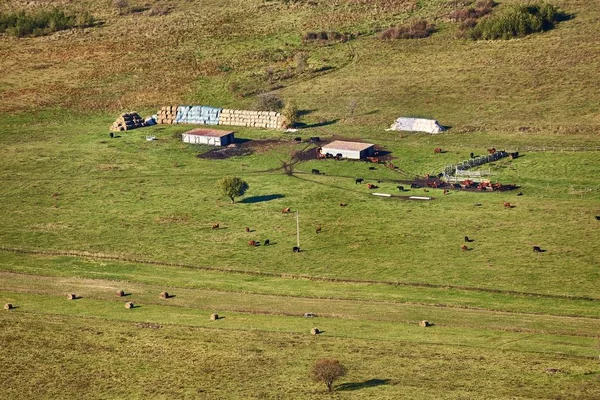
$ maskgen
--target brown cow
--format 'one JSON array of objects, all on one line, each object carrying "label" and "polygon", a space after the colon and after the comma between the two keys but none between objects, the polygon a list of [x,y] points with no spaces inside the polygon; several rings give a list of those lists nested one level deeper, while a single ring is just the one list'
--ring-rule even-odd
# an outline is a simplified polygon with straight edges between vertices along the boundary
[{"label": "brown cow", "polygon": [[376,189],[379,187],[374,184],[368,183],[367,185],[368,189]]},{"label": "brown cow", "polygon": [[434,153],[442,153],[442,148],[440,147],[438,147],[434,149]]},{"label": "brown cow", "polygon": [[285,208],[282,210],[282,213],[290,213],[291,211],[289,207]]},{"label": "brown cow", "polygon": [[494,154],[496,151],[496,149],[494,148],[490,148],[492,149],[487,149],[487,152],[490,154]]},{"label": "brown cow", "polygon": [[250,232],[250,228],[248,227],[246,227],[245,230],[246,232]]},{"label": "brown cow", "polygon": [[256,241],[252,240],[250,241],[248,241],[248,245],[253,247],[256,246],[257,246],[257,245]]},{"label": "brown cow", "polygon": [[505,203],[503,204],[505,208],[512,208],[514,207],[510,204],[512,203],[507,202],[503,202]]},{"label": "brown cow", "polygon": [[461,248],[462,251],[467,251],[468,249],[469,248],[465,245],[462,245]]},{"label": "brown cow", "polygon": [[319,227],[316,227],[316,232],[317,234],[321,232],[322,229],[321,226],[317,226]]},{"label": "brown cow", "polygon": [[218,224],[220,223],[213,223],[212,225],[212,229],[218,229],[220,225]]}]

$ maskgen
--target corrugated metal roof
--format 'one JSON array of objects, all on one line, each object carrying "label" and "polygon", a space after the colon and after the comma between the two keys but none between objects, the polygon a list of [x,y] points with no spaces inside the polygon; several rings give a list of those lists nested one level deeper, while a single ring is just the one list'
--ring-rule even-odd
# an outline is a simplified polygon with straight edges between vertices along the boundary
[{"label": "corrugated metal roof", "polygon": [[231,131],[224,131],[220,130],[212,129],[197,128],[189,131],[184,134],[201,136],[218,137],[223,137],[231,134],[235,132]]},{"label": "corrugated metal roof", "polygon": [[374,144],[357,142],[341,141],[337,140],[326,145],[321,148],[327,150],[332,150],[337,149],[341,150],[362,151],[374,146]]}]

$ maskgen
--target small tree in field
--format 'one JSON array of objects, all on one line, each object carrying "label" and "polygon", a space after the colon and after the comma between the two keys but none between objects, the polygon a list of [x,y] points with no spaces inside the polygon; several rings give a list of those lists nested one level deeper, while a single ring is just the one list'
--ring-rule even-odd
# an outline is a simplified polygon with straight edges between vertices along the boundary
[{"label": "small tree in field", "polygon": [[345,376],[347,371],[345,367],[337,360],[333,359],[327,359],[326,358],[317,360],[311,371],[311,376],[315,382],[324,382],[327,387],[330,393],[333,389],[333,382],[338,378]]},{"label": "small tree in field", "polygon": [[232,203],[235,203],[235,198],[241,196],[249,189],[249,185],[243,180],[237,177],[226,177],[219,181],[218,185],[222,193],[231,199]]}]

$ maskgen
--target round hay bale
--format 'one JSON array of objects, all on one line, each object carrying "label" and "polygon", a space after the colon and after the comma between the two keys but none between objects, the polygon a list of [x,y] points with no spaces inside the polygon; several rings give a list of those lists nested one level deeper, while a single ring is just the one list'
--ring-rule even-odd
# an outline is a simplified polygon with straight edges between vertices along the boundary
[{"label": "round hay bale", "polygon": [[317,328],[312,328],[311,331],[311,335],[317,335],[321,333],[321,331]]},{"label": "round hay bale", "polygon": [[125,292],[122,290],[118,290],[116,293],[116,294],[118,297],[122,297],[125,296]]},{"label": "round hay bale", "polygon": [[213,314],[211,314],[210,319],[213,320],[217,320],[219,319],[219,315],[215,313]]},{"label": "round hay bale", "polygon": [[162,299],[168,299],[170,296],[168,292],[164,291],[160,293],[159,297]]},{"label": "round hay bale", "polygon": [[421,320],[423,321],[420,321],[419,326],[424,327],[430,327],[432,325],[429,321],[425,320]]},{"label": "round hay bale", "polygon": [[133,302],[128,302],[126,303],[125,304],[125,308],[130,309],[134,308],[135,306]]},{"label": "round hay bale", "polygon": [[9,303],[7,303],[4,305],[4,309],[6,310],[10,310],[14,308],[13,304]]},{"label": "round hay bale", "polygon": [[67,295],[67,299],[69,300],[73,300],[77,299],[77,295],[73,293],[71,293]]}]

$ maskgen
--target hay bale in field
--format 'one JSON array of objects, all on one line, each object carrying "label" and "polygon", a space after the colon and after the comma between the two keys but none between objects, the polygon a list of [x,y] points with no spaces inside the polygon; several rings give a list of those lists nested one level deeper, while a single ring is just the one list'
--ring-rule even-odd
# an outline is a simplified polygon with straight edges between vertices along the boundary
[{"label": "hay bale in field", "polygon": [[14,307],[15,306],[11,303],[7,303],[4,305],[4,309],[7,310],[12,310]]},{"label": "hay bale in field", "polygon": [[118,297],[122,297],[125,296],[125,292],[122,290],[118,290],[116,293],[116,294]]},{"label": "hay bale in field", "polygon": [[135,306],[133,302],[128,302],[126,303],[125,304],[125,308],[130,309],[134,308]]},{"label": "hay bale in field", "polygon": [[162,299],[167,299],[171,297],[168,292],[164,291],[160,293],[159,297]]},{"label": "hay bale in field", "polygon": [[430,321],[425,320],[423,320],[419,322],[419,326],[424,327],[429,327],[433,325],[429,322]]},{"label": "hay bale in field", "polygon": [[70,300],[74,300],[78,298],[76,294],[72,293],[71,293],[67,295],[67,299]]},{"label": "hay bale in field", "polygon": [[311,331],[311,335],[317,335],[321,333],[321,331],[317,328],[312,328]]},{"label": "hay bale in field", "polygon": [[210,319],[213,320],[217,320],[219,319],[219,315],[215,313],[213,314],[211,314]]}]

